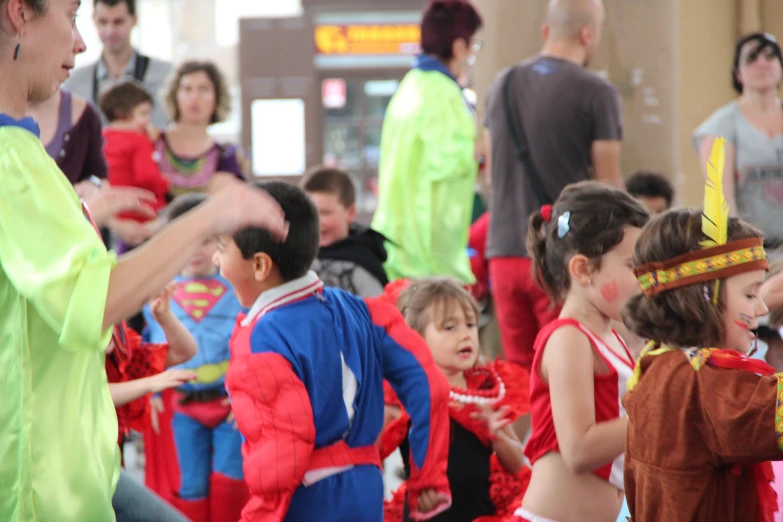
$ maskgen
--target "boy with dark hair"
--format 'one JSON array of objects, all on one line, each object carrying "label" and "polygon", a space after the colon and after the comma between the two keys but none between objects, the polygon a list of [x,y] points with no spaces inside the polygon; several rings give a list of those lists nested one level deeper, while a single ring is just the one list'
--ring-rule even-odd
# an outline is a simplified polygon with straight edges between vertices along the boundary
[{"label": "boy with dark hair", "polygon": [[661,213],[671,208],[674,195],[674,191],[673,187],[667,178],[660,173],[643,171],[639,171],[632,175],[626,182],[626,188],[629,194],[641,201],[650,212],[653,215]]},{"label": "boy with dark hair", "polygon": [[[158,482],[152,487],[192,521],[237,521],[248,496],[242,469],[241,438],[234,421],[225,387],[225,377],[230,355],[229,342],[237,316],[242,309],[229,282],[221,276],[212,261],[216,248],[216,238],[211,238],[196,251],[172,285],[170,310],[198,342],[198,350],[190,360],[175,367],[193,372],[198,378],[166,392],[153,403],[158,413],[164,413],[158,418],[159,434],[150,433],[145,451],[149,450],[148,471]],[[208,198],[198,192],[177,197],[167,209],[167,221],[172,221],[205,202]],[[156,320],[154,309],[147,305],[143,310],[147,326],[144,334],[148,342],[159,343],[166,339],[164,327]],[[167,486],[161,474],[168,472],[176,476],[167,482],[174,491],[159,491]],[[166,455],[158,449],[171,448],[172,435],[175,451]]]},{"label": "boy with dark hair", "polygon": [[381,522],[383,518],[383,484],[377,443],[384,417],[383,379],[388,379],[414,421],[410,434],[411,464],[409,507],[413,518],[427,519],[447,509],[452,502],[446,474],[449,434],[447,381],[439,372],[423,339],[410,329],[394,306],[376,298],[364,301],[340,289],[325,288],[316,274],[309,271],[319,248],[318,212],[301,188],[278,181],[260,184],[282,207],[291,227],[284,243],[278,243],[262,229],[249,228],[230,236],[221,236],[215,260],[223,276],[231,282],[242,306],[251,306],[249,314],[240,317],[231,342],[231,357],[226,382],[240,431],[244,437],[245,476],[252,495],[242,514],[242,521],[331,522]]},{"label": "boy with dark hair", "polygon": [[[166,206],[169,189],[169,183],[163,176],[156,161],[156,155],[154,142],[156,131],[152,128],[150,118],[153,105],[153,98],[140,82],[129,80],[115,85],[101,96],[100,107],[110,122],[103,132],[104,142],[104,154],[108,168],[108,180],[112,186],[127,186],[146,189],[153,193],[156,199],[153,209],[158,211]],[[134,219],[141,222],[149,221],[150,216],[138,214],[122,214],[119,219]]]},{"label": "boy with dark hair", "polygon": [[312,268],[326,286],[338,287],[361,297],[376,297],[382,294],[384,288],[388,281],[383,265],[386,260],[385,239],[380,233],[354,223],[356,212],[356,192],[354,184],[348,173],[342,170],[324,167],[316,167],[305,176],[302,186],[317,208],[319,216],[320,248]]}]

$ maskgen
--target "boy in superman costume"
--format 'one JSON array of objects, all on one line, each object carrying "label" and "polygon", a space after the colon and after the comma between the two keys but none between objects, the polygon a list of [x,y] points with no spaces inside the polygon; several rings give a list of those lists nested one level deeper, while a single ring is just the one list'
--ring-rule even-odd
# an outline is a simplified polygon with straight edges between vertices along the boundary
[{"label": "boy in superman costume", "polygon": [[412,417],[409,436],[411,453],[410,510],[414,518],[425,521],[451,506],[451,496],[446,475],[449,435],[448,386],[420,336],[408,328],[398,310],[380,299],[363,300],[336,288],[326,288],[316,275],[309,271],[319,247],[318,211],[298,187],[278,181],[260,184],[280,204],[291,226],[285,243],[278,243],[262,230],[250,228],[219,239],[215,262],[234,288],[241,305],[252,306],[248,314],[240,317],[231,342],[231,359],[226,381],[239,428],[243,435],[244,470],[251,497],[242,513],[242,522],[381,522],[383,518],[383,487],[380,457],[375,443],[382,428],[384,413],[383,378],[387,379]]},{"label": "boy in superman costume", "polygon": [[[212,240],[204,244],[173,283],[175,288],[171,294],[171,310],[198,342],[198,352],[192,359],[175,367],[196,372],[197,379],[163,393],[156,406],[164,408],[157,420],[159,435],[148,432],[148,474],[168,476],[170,478],[152,488],[194,522],[220,522],[237,521],[248,496],[242,473],[241,437],[233,420],[224,382],[229,356],[229,341],[238,313],[242,310],[229,283],[218,274],[212,259],[217,241]],[[200,194],[189,194],[176,199],[168,209],[168,219],[173,220],[205,201],[206,197]],[[148,305],[143,311],[146,323],[145,340],[151,343],[167,342],[164,330],[154,317]]]}]

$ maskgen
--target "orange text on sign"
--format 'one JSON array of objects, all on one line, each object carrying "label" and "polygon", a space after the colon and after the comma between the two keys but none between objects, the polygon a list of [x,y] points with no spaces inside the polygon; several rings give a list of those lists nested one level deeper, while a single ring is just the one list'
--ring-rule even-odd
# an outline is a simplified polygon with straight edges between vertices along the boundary
[{"label": "orange text on sign", "polygon": [[420,26],[415,24],[404,24],[400,25],[387,24],[383,25],[326,25],[315,27],[315,43],[316,51],[321,54],[414,54],[418,52],[420,47]]}]

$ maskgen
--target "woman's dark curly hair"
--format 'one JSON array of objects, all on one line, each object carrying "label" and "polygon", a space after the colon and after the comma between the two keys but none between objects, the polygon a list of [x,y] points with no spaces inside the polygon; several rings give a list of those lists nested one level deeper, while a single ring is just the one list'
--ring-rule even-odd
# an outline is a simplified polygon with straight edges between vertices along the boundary
[{"label": "woman's dark curly hair", "polygon": [[[723,341],[724,331],[722,316],[724,308],[723,295],[721,290],[717,307],[712,302],[713,283],[708,282],[672,289],[651,297],[640,294],[631,298],[626,305],[623,316],[624,321],[628,328],[641,338],[683,348],[690,347],[717,346]],[[654,219],[643,230],[636,244],[633,263],[635,267],[654,262],[664,262],[675,257],[702,249],[700,243],[707,238],[702,231],[702,214],[700,210],[678,209],[669,211]],[[728,224],[728,241],[763,237],[761,231],[737,218],[730,218]]]},{"label": "woman's dark curly hair", "polygon": [[[595,181],[586,181],[569,185],[561,193],[551,212],[551,218],[547,223],[541,210],[535,212],[530,216],[527,240],[527,250],[532,259],[537,281],[554,302],[562,301],[571,287],[567,264],[574,255],[581,254],[590,259],[595,270],[600,267],[601,257],[621,242],[628,227],[642,228],[649,219],[649,214],[641,204],[626,192]],[[559,220],[566,212],[570,213],[567,233],[559,237]]]}]

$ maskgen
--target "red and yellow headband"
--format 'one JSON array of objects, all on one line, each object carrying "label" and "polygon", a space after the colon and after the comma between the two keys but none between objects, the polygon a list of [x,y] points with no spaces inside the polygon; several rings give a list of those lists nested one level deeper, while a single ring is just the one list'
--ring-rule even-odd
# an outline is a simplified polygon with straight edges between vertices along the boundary
[{"label": "red and yellow headband", "polygon": [[729,207],[723,192],[723,179],[725,152],[725,139],[716,138],[707,165],[707,179],[705,187],[704,207],[702,215],[702,231],[706,238],[700,245],[704,248],[661,262],[652,262],[635,268],[634,271],[643,293],[649,297],[671,289],[715,280],[713,302],[717,304],[719,280],[739,274],[760,269],[768,270],[769,266],[762,238],[752,238],[728,242]]},{"label": "red and yellow headband", "polygon": [[759,269],[769,270],[769,266],[762,238],[750,238],[692,252],[671,259],[664,262],[655,262],[636,267],[634,271],[643,293],[648,296],[653,296],[670,289],[716,280]]}]

